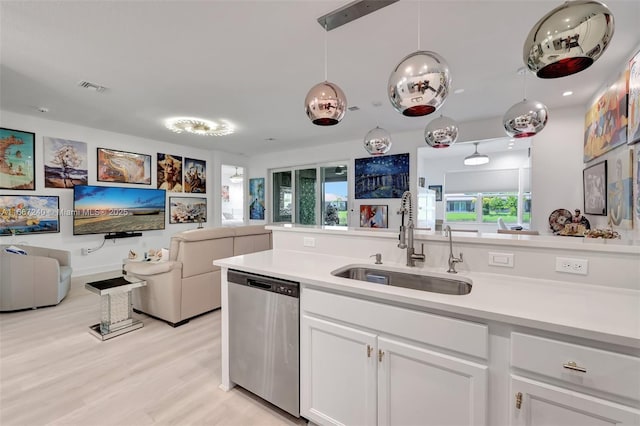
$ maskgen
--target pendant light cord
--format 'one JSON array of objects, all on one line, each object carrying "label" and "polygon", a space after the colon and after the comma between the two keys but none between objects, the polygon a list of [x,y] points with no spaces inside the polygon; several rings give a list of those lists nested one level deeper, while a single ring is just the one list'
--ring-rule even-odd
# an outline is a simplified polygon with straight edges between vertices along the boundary
[{"label": "pendant light cord", "polygon": [[421,1],[418,1],[418,51],[420,51],[421,39]]},{"label": "pendant light cord", "polygon": [[526,79],[527,69],[523,69],[523,100],[526,100]]},{"label": "pendant light cord", "polygon": [[327,23],[325,19],[325,44],[324,48],[325,52],[325,62],[324,73],[325,81],[328,81],[328,34]]}]

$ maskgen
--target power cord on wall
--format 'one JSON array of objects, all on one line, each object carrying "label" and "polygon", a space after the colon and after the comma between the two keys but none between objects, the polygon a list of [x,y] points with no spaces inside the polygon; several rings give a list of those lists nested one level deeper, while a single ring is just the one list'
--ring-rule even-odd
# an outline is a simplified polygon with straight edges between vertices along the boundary
[{"label": "power cord on wall", "polygon": [[[97,251],[103,247],[106,241],[106,239],[104,239],[101,245],[97,247],[93,248],[83,248],[81,249],[82,253],[82,255],[87,255],[96,251]],[[114,242],[115,244],[115,241]]]}]

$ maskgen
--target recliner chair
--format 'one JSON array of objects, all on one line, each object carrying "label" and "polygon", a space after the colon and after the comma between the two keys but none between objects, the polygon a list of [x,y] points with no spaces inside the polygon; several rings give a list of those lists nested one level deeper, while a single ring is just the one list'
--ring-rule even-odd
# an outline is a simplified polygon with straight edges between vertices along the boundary
[{"label": "recliner chair", "polygon": [[71,263],[71,252],[64,250],[54,249],[24,245],[13,245],[27,253],[26,255],[11,253],[4,250],[11,245],[0,245],[0,312],[12,311],[56,305],[62,301],[69,292],[72,272]]}]

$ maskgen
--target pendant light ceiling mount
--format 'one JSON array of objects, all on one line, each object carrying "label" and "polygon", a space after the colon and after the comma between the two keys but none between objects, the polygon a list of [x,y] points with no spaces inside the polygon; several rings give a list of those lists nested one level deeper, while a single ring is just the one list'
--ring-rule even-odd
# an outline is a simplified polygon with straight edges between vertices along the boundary
[{"label": "pendant light ceiling mount", "polygon": [[488,156],[483,154],[479,154],[477,147],[480,142],[474,142],[475,148],[474,153],[468,156],[464,159],[464,165],[470,166],[486,164],[489,163],[490,160]]},{"label": "pendant light ceiling mount", "polygon": [[523,51],[523,59],[528,68],[540,78],[547,79],[568,76],[582,71],[592,65],[603,53],[610,43],[614,32],[614,20],[611,11],[603,4],[597,1],[589,0],[571,0],[549,12],[537,22],[531,30],[524,44]]}]

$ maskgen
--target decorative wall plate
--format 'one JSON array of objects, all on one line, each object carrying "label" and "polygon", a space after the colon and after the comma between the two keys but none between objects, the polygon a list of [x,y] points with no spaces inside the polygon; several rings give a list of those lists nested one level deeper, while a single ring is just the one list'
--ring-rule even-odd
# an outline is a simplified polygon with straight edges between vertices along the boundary
[{"label": "decorative wall plate", "polygon": [[554,233],[558,233],[564,229],[565,224],[571,223],[572,219],[572,214],[569,210],[565,209],[555,209],[549,217],[549,224]]}]

